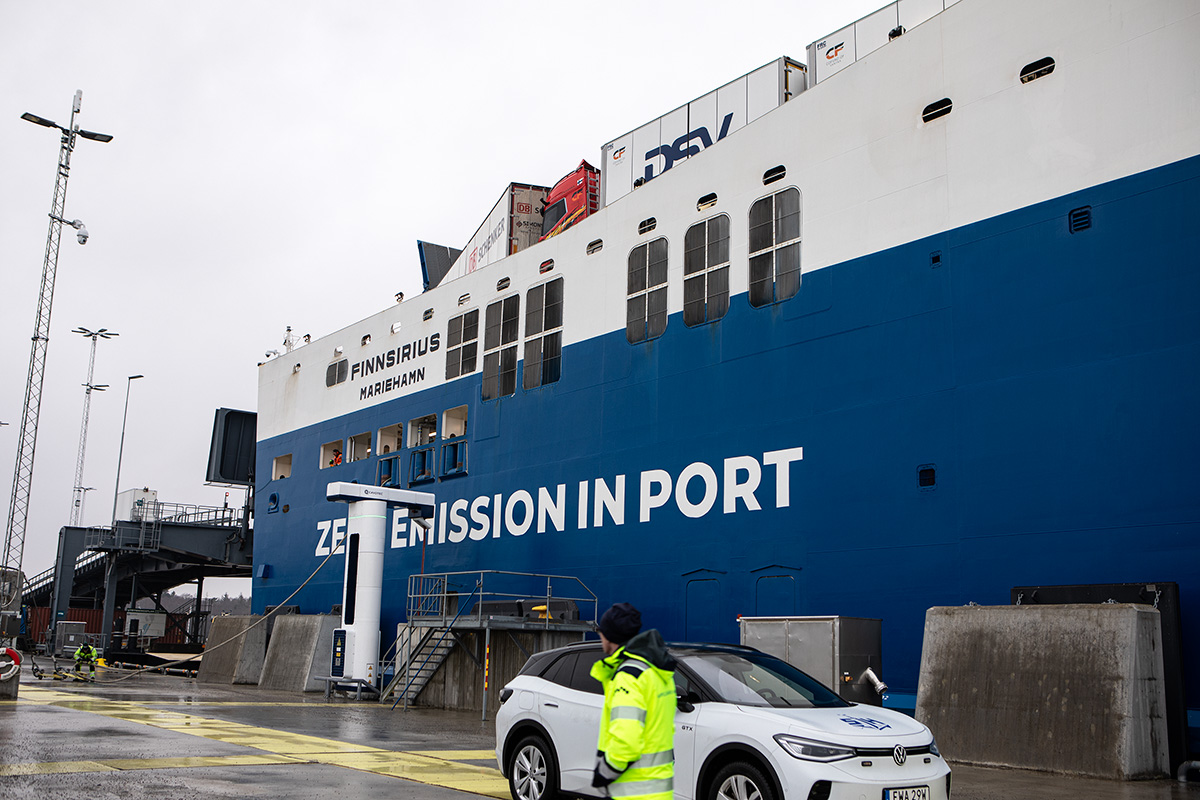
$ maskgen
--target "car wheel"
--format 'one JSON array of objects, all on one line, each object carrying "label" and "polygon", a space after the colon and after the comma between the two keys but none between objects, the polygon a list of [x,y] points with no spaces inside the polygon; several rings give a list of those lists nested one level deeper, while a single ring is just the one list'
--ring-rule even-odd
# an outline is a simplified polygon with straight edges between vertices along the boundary
[{"label": "car wheel", "polygon": [[773,784],[769,781],[760,768],[748,762],[734,762],[722,768],[711,783],[707,796],[708,800],[776,800]]},{"label": "car wheel", "polygon": [[520,741],[512,752],[508,766],[510,792],[513,800],[555,800],[558,794],[558,771],[553,751],[541,736],[528,736]]}]

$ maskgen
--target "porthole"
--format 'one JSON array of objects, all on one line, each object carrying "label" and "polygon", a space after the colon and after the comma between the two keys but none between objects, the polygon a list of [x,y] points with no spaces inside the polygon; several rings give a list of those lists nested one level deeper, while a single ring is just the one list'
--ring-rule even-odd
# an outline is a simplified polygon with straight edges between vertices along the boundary
[{"label": "porthole", "polygon": [[539,269],[539,274],[544,274],[554,269],[554,259],[548,259],[540,264]]},{"label": "porthole", "polygon": [[1020,72],[1020,82],[1024,84],[1045,76],[1053,72],[1055,68],[1055,60],[1050,57],[1046,57],[1026,65]]},{"label": "porthole", "polygon": [[510,277],[503,277],[497,282],[496,287],[497,292],[503,291],[509,288],[510,284]]},{"label": "porthole", "polygon": [[362,337],[360,342],[360,346],[365,346],[371,343],[371,334],[367,334]]},{"label": "porthole", "polygon": [[652,217],[639,223],[638,230],[639,234],[645,234],[655,229],[657,224],[656,219]]},{"label": "porthole", "polygon": [[950,98],[945,98],[930,104],[923,109],[922,116],[923,121],[927,123],[944,116],[948,115],[952,110],[952,102]]},{"label": "porthole", "polygon": [[918,467],[918,486],[921,491],[928,491],[933,490],[936,486],[936,465],[932,464],[923,464]]},{"label": "porthole", "polygon": [[423,316],[423,321],[429,321],[433,319],[434,313],[434,308],[429,308],[424,311]]},{"label": "porthole", "polygon": [[786,169],[784,165],[779,165],[768,170],[764,173],[762,178],[764,185],[772,183],[783,179],[786,175]]},{"label": "porthole", "polygon": [[718,200],[716,193],[709,193],[702,197],[697,202],[697,210],[702,211],[715,205]]},{"label": "porthole", "polygon": [[458,307],[463,305],[470,301],[470,293],[465,293],[458,298]]},{"label": "porthole", "polygon": [[598,239],[588,243],[586,250],[587,255],[592,255],[602,250],[604,245],[602,239]]}]

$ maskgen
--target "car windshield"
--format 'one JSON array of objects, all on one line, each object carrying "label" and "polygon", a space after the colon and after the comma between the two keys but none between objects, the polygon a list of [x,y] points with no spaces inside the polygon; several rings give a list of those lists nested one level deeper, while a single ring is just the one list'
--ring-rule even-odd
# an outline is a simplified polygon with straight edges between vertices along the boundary
[{"label": "car windshield", "polygon": [[742,705],[784,708],[820,708],[843,707],[850,705],[816,680],[780,659],[760,652],[686,651],[675,655],[716,692],[722,701]]}]

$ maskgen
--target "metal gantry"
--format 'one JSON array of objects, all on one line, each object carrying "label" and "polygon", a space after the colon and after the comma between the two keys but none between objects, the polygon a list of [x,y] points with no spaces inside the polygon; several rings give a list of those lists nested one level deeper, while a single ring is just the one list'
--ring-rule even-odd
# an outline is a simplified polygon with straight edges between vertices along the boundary
[{"label": "metal gantry", "polygon": [[72,507],[70,521],[72,527],[78,526],[81,519],[85,495],[89,488],[84,486],[83,479],[91,395],[93,391],[106,391],[108,384],[93,384],[93,378],[97,344],[99,339],[110,339],[120,335],[103,327],[95,332],[81,326],[71,331],[92,339],[87,381],[85,385],[85,395],[80,437],[72,499]]},{"label": "metal gantry", "polygon": [[5,530],[2,565],[20,570],[22,562],[47,348],[49,338],[52,304],[62,226],[66,221],[78,230],[80,243],[86,242],[86,235],[79,221],[69,222],[63,219],[71,156],[78,136],[100,142],[111,142],[112,136],[83,130],[76,125],[76,115],[80,112],[82,92],[78,90],[74,96],[69,126],[64,126],[29,113],[22,115],[22,119],[61,131],[61,140],[45,255],[37,309],[20,431],[18,439],[12,491]]}]

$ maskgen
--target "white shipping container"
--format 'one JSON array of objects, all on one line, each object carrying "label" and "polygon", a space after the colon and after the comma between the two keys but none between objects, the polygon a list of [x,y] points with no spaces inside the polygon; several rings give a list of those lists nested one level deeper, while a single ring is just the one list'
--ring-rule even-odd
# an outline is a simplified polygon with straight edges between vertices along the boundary
[{"label": "white shipping container", "polygon": [[952,5],[958,0],[899,0],[809,45],[807,51],[812,86],[817,84],[891,41],[895,33],[905,33]]},{"label": "white shipping container", "polygon": [[542,207],[550,188],[513,183],[508,186],[485,220],[464,248],[447,274],[447,281],[467,274],[537,243],[541,235]]},{"label": "white shipping container", "polygon": [[601,206],[610,203],[690,157],[717,143],[730,134],[798,95],[806,89],[805,66],[786,57],[781,57],[604,145],[601,151],[602,186]]}]

